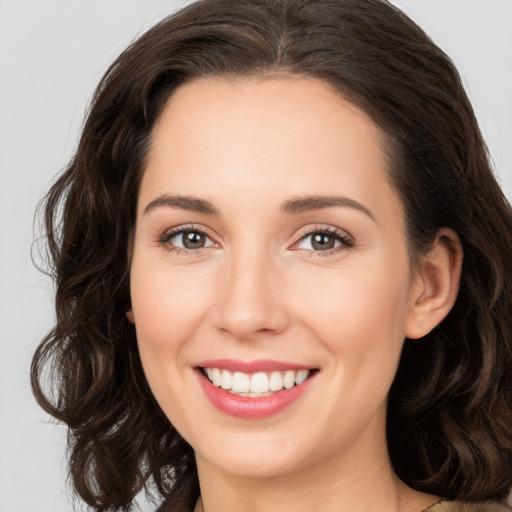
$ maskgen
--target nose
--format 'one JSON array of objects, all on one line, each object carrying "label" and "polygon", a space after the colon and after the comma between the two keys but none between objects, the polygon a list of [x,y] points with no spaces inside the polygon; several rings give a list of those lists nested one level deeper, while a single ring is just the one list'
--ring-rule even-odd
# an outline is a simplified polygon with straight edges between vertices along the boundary
[{"label": "nose", "polygon": [[265,334],[274,335],[281,333],[286,329],[289,319],[283,293],[283,277],[278,263],[263,251],[259,254],[232,254],[229,262],[227,262],[220,277],[219,300],[215,318],[216,328],[223,332],[228,333],[236,339],[250,341]]}]

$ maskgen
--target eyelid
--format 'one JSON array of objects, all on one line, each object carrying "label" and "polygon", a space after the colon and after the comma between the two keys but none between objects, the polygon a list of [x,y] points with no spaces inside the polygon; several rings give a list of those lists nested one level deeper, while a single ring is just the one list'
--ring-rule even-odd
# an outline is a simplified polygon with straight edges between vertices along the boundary
[{"label": "eyelid", "polygon": [[345,230],[329,224],[311,224],[300,228],[300,229],[296,236],[297,240],[312,233],[321,232],[329,233],[334,235],[338,235],[348,239],[353,239],[349,232]]},{"label": "eyelid", "polygon": [[[354,246],[355,242],[353,236],[346,231],[331,225],[317,225],[313,225],[302,228],[296,235],[296,240],[292,245],[290,249],[300,251],[306,251],[311,254],[317,256],[324,256],[346,250]],[[300,248],[296,247],[299,243],[308,237],[317,233],[323,233],[335,237],[340,243],[340,245],[331,249],[323,250],[324,251]]]},{"label": "eyelid", "polygon": [[[191,253],[195,253],[196,254],[202,251],[202,250],[220,246],[215,237],[211,232],[211,230],[202,225],[194,224],[181,224],[167,229],[157,236],[157,243],[165,247],[167,250],[172,251]],[[169,243],[172,238],[186,232],[196,232],[204,235],[212,241],[212,245],[195,249],[191,249],[175,246]]]}]

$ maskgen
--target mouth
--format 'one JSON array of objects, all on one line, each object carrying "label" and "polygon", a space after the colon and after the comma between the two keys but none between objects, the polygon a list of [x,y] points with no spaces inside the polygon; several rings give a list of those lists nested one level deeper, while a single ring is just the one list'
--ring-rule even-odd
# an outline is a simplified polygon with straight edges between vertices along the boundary
[{"label": "mouth", "polygon": [[271,361],[261,361],[245,362],[229,360],[218,360],[199,363],[194,368],[205,395],[215,407],[223,413],[237,418],[254,419],[260,419],[274,415],[282,411],[298,401],[309,388],[315,376],[319,373],[319,369]]},{"label": "mouth", "polygon": [[205,378],[206,378],[216,387],[221,388],[229,393],[237,396],[254,398],[268,396],[286,389],[287,390],[300,385],[306,381],[316,370],[312,369],[286,370],[278,370],[270,372],[265,372],[261,371],[253,373],[247,373],[239,371],[233,372],[229,370],[215,367],[201,367],[200,370]]}]

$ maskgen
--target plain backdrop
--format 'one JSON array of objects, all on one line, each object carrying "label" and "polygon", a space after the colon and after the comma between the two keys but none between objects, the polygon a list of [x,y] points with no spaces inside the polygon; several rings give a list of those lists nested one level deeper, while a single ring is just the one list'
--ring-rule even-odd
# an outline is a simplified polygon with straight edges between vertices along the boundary
[{"label": "plain backdrop", "polygon": [[[183,0],[0,0],[0,512],[61,512],[73,510],[72,502],[65,485],[65,429],[50,420],[36,405],[31,395],[29,383],[30,358],[38,341],[51,326],[53,318],[52,285],[32,264],[30,254],[31,242],[38,232],[33,230],[34,210],[53,178],[66,163],[74,151],[85,108],[96,83],[108,65],[132,39],[174,9],[187,3]],[[512,190],[512,0],[394,0],[396,4],[417,21],[452,58],[463,76],[489,146],[497,174],[510,198]],[[155,508],[141,499],[141,507],[145,512]]]}]

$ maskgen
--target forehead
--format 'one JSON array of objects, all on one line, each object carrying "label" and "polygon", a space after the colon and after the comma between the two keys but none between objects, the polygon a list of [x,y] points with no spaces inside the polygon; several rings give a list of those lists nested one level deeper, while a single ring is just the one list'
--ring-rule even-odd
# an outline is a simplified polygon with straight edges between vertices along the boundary
[{"label": "forehead", "polygon": [[[268,77],[231,79],[223,78],[207,78],[195,80],[177,88],[169,99],[153,130],[153,147],[166,136],[163,132],[176,129],[179,123],[182,136],[191,135],[185,131],[190,126],[194,126],[195,139],[202,137],[204,141],[213,140],[213,135],[230,136],[235,140],[245,138],[245,142],[253,141],[254,145],[264,143],[270,147],[294,140],[298,143],[316,143],[321,151],[323,141],[328,142],[331,134],[342,142],[341,138],[370,137],[373,144],[380,148],[384,135],[367,114],[347,100],[328,83],[316,78],[277,75]],[[265,128],[268,138],[263,138]]]},{"label": "forehead", "polygon": [[232,80],[224,79],[199,79],[179,87],[170,98],[153,130],[151,146],[141,188],[141,203],[157,193],[192,194],[212,199],[223,198],[229,190],[231,200],[247,201],[271,193],[283,202],[291,196],[309,194],[327,195],[335,193],[352,196],[356,200],[365,193],[367,202],[378,203],[382,198],[382,192],[394,194],[389,184],[387,159],[382,147],[383,134],[376,124],[361,110],[345,99],[324,81],[312,78],[273,77]]}]

